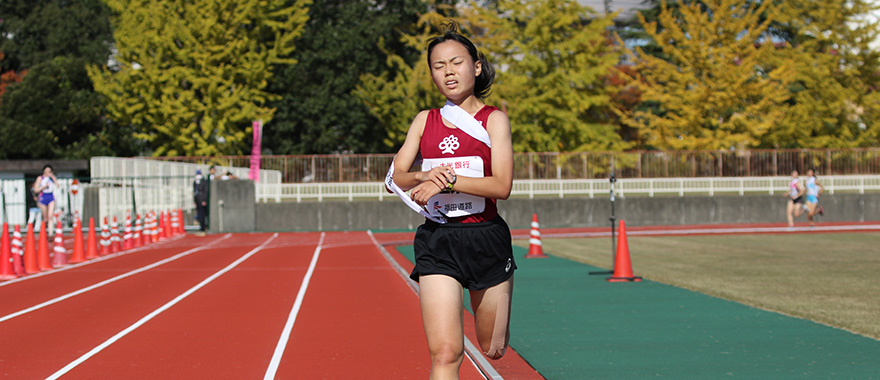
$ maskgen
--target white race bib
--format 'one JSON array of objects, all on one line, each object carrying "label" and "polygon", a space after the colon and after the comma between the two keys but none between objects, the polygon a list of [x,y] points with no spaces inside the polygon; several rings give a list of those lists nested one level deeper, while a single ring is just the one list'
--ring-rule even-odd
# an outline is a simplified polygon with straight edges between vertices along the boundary
[{"label": "white race bib", "polygon": [[[456,192],[450,193],[441,193],[436,195],[429,200],[426,206],[427,211],[433,216],[438,217],[458,217],[481,213],[485,210],[485,198]],[[457,157],[430,159],[423,159],[422,164],[422,171],[427,171],[439,166],[448,166],[452,167],[457,176],[480,178],[484,178],[484,163],[481,157],[477,156],[467,156],[463,157]]]}]

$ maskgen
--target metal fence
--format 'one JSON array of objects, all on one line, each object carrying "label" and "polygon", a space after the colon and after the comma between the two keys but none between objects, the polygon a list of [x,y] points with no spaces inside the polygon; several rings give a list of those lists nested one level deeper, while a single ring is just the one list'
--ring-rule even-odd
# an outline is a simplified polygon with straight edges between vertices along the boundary
[{"label": "metal fence", "polygon": [[[763,193],[771,195],[788,191],[790,176],[779,176],[775,177],[742,177],[734,178],[718,177],[696,178],[633,178],[619,179],[615,184],[615,193],[620,196],[647,196],[670,195],[674,196],[730,194]],[[376,199],[397,198],[385,190],[383,182],[349,182],[345,183],[302,183],[258,184],[257,189],[257,200],[261,202],[306,201],[322,201],[332,199],[340,199],[352,201],[358,199]],[[609,195],[610,191],[610,182],[606,179],[593,179],[555,180],[514,180],[511,196],[530,198],[548,196],[557,197],[586,196],[590,198]],[[857,175],[853,176],[820,176],[819,181],[830,194],[837,192],[853,192],[880,191],[880,175]]]},{"label": "metal fence", "polygon": [[[42,217],[41,213],[32,194],[29,190],[33,183],[24,179],[2,179],[0,183],[0,222],[6,222],[10,225],[24,225],[30,222],[34,223],[38,231]],[[60,215],[66,227],[74,216],[83,209],[82,185],[74,195],[71,189],[73,178],[59,178],[54,191],[56,213]],[[31,207],[28,207],[28,197],[31,197]]]},{"label": "metal fence", "polygon": [[[594,179],[607,178],[612,170],[620,178],[736,177],[786,176],[796,169],[802,172],[813,167],[821,175],[845,175],[880,174],[880,148],[851,149],[696,151],[656,151],[549,153],[515,153],[514,158],[514,179]],[[283,183],[324,182],[381,182],[393,158],[393,154],[352,154],[339,155],[262,156],[260,167],[277,171]],[[218,157],[181,157],[155,158],[161,160],[205,165],[213,163],[231,167],[235,166],[248,167],[251,156],[222,156]]]}]

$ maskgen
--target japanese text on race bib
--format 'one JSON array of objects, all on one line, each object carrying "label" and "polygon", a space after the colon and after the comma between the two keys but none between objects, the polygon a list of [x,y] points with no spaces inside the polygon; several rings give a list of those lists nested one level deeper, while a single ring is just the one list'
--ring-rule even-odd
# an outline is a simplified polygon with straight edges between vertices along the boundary
[{"label": "japanese text on race bib", "polygon": [[[433,216],[458,217],[481,213],[485,210],[485,198],[472,195],[455,192],[449,193],[441,193],[433,197],[428,202],[426,209]],[[439,166],[448,166],[452,167],[457,176],[480,178],[484,177],[484,167],[482,158],[478,156],[467,156],[463,157],[456,157],[432,159],[424,159],[422,163],[422,170],[427,171]]]}]

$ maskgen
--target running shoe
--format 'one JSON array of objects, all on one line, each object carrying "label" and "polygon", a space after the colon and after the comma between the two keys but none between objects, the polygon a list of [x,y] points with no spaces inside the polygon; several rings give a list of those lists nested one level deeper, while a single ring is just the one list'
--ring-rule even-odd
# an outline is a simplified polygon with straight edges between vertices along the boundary
[{"label": "running shoe", "polygon": [[823,210],[822,206],[818,206],[818,212],[820,216],[824,216],[824,208]]}]

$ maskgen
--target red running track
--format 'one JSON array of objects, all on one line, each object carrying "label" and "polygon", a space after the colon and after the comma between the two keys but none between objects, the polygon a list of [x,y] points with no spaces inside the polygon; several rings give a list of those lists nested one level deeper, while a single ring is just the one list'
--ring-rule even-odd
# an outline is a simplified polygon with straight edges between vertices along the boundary
[{"label": "red running track", "polygon": [[[0,376],[13,379],[84,379],[107,378],[144,379],[247,379],[264,378],[297,379],[427,379],[430,366],[416,294],[381,253],[381,249],[366,232],[336,233],[232,234],[172,239],[119,255],[110,256],[60,270],[0,284]],[[506,379],[540,378],[516,353],[507,354],[497,372]],[[474,364],[466,360],[462,367],[461,379],[484,379]]]}]

